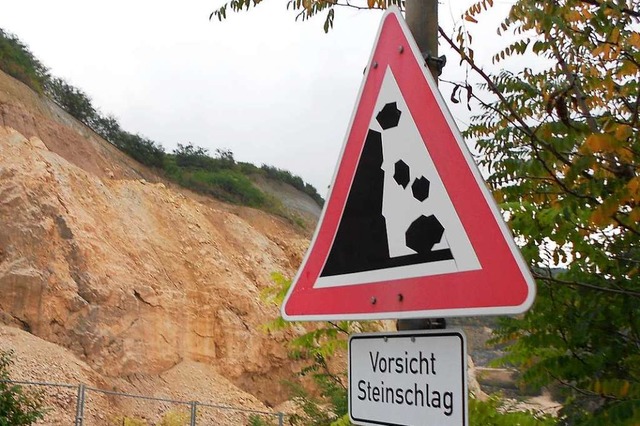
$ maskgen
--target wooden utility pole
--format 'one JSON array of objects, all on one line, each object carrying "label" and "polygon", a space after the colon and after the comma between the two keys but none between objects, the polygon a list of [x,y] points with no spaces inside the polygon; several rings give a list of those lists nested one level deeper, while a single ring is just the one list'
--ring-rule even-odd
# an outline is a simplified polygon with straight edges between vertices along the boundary
[{"label": "wooden utility pole", "polygon": [[[432,75],[436,81],[443,65],[442,61],[438,57],[438,0],[406,0],[405,7],[405,20],[422,54],[426,61]],[[444,318],[424,318],[422,319],[406,319],[398,320],[396,324],[398,330],[418,330],[446,328],[446,323]]]},{"label": "wooden utility pole", "polygon": [[405,19],[412,34],[421,52],[427,61],[429,67],[432,74],[436,80],[439,73],[437,62],[438,54],[438,0],[406,0],[405,7]]}]

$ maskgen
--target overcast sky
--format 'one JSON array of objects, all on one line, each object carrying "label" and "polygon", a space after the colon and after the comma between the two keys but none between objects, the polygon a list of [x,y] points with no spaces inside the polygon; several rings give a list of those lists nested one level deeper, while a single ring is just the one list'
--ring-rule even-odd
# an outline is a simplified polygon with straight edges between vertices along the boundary
[{"label": "overcast sky", "polygon": [[[324,15],[306,22],[295,22],[293,13],[286,10],[287,0],[268,0],[247,13],[230,14],[225,22],[209,21],[210,12],[225,2],[221,0],[194,0],[181,2],[162,0],[113,0],[106,2],[79,0],[3,0],[0,16],[0,27],[18,36],[55,76],[63,78],[89,95],[102,113],[115,115],[125,130],[143,135],[163,145],[168,152],[178,144],[192,143],[215,152],[216,148],[231,149],[237,160],[285,168],[314,185],[323,197],[330,184],[382,14],[377,11],[358,11],[342,8],[337,9],[334,29],[327,35],[322,30]],[[476,57],[486,62],[491,52],[497,51],[495,30],[512,2],[496,2],[495,10],[483,15],[481,25],[469,24],[476,40]],[[469,0],[440,0],[440,24],[450,32],[464,9],[474,2]],[[441,51],[449,60],[442,77],[448,80],[463,80],[464,74],[454,54],[441,42]],[[462,126],[469,119],[465,107],[456,106],[452,113]],[[443,83],[444,98],[449,99],[451,87]]]}]

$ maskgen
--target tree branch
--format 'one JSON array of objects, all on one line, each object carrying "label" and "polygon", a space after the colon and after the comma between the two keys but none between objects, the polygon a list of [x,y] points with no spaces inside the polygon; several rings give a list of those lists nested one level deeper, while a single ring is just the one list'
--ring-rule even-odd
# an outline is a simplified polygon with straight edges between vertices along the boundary
[{"label": "tree branch", "polygon": [[[452,39],[448,37],[444,30],[438,26],[438,32],[447,42],[460,56],[485,82],[489,88],[499,99],[509,112],[512,117],[520,124],[521,130],[532,142],[536,142],[544,147],[550,152],[559,160],[567,166],[572,167],[573,163],[566,158],[551,145],[539,139],[535,132],[514,109],[496,85],[486,73],[482,69],[477,66],[473,60],[469,58],[461,48],[454,43]],[[584,171],[580,175],[589,180],[593,177]]]},{"label": "tree branch", "polygon": [[580,87],[575,75],[569,70],[566,62],[558,50],[557,46],[553,43],[551,43],[554,54],[563,71],[569,82],[571,89],[576,96],[578,104],[583,114],[592,133],[598,133],[599,131],[597,123],[591,114],[585,102],[586,96]]},{"label": "tree branch", "polygon": [[619,226],[636,235],[640,235],[640,231],[637,230],[628,225],[621,221],[622,220],[618,217],[618,213],[617,212],[612,215],[612,218],[618,225]]},{"label": "tree branch", "polygon": [[548,281],[553,283],[583,288],[595,291],[617,294],[634,297],[640,298],[640,292],[637,292],[629,290],[616,289],[598,286],[590,284],[574,281],[567,281],[558,279],[553,277],[549,275],[543,275],[532,272],[534,278]]},{"label": "tree branch", "polygon": [[438,32],[447,42],[460,56],[464,61],[468,63],[475,72],[482,77],[492,92],[496,95],[509,111],[512,117],[519,123],[526,135],[535,140],[537,139],[534,133],[524,120],[516,112],[502,93],[488,75],[471,60],[460,47],[455,44],[452,39],[448,37],[445,31],[440,27],[438,27]]},{"label": "tree branch", "polygon": [[[600,7],[604,5],[609,8],[614,8],[607,3],[603,3],[596,0],[580,0],[581,2]],[[640,18],[640,11],[638,11],[623,7],[623,8],[618,9],[622,12],[634,17]]]},{"label": "tree branch", "polygon": [[331,321],[327,321],[332,327],[341,332],[347,335],[351,334],[350,333],[348,330],[342,327],[336,323]]}]

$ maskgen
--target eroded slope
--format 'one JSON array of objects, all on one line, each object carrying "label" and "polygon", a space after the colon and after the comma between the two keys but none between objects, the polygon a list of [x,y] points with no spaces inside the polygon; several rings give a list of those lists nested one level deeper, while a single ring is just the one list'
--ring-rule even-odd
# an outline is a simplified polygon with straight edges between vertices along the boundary
[{"label": "eroded slope", "polygon": [[44,339],[69,349],[98,373],[107,377],[124,377],[134,374],[158,375],[183,362],[200,362],[213,366],[232,382],[271,404],[279,403],[285,394],[279,379],[292,373],[283,343],[288,336],[263,332],[261,325],[277,315],[277,310],[260,299],[260,291],[271,283],[270,274],[277,271],[292,275],[309,241],[282,221],[255,210],[228,206],[214,201],[185,196],[158,183],[136,180],[101,177],[75,165],[50,150],[37,138],[27,139],[13,129],[1,128],[0,136],[0,313],[4,322],[18,326]]}]

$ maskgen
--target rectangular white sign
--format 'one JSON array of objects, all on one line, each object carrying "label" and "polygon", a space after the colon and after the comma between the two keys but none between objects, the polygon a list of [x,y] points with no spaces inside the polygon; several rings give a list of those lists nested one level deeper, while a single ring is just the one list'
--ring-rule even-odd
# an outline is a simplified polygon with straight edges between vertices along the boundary
[{"label": "rectangular white sign", "polygon": [[372,333],[352,335],[349,340],[349,413],[351,422],[358,425],[467,426],[467,361],[466,340],[462,331],[455,329],[386,333]]}]

